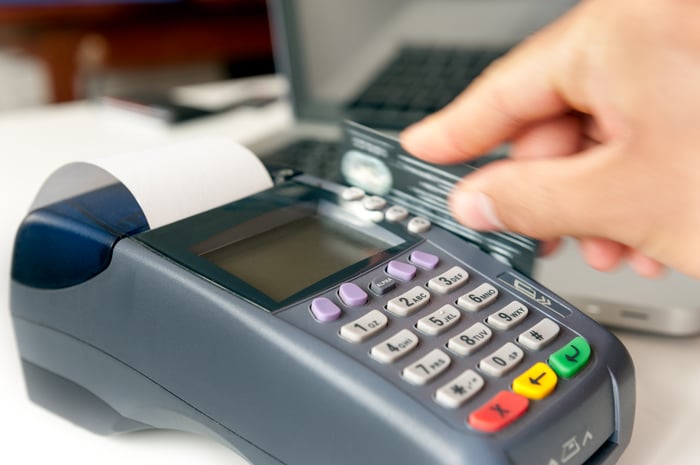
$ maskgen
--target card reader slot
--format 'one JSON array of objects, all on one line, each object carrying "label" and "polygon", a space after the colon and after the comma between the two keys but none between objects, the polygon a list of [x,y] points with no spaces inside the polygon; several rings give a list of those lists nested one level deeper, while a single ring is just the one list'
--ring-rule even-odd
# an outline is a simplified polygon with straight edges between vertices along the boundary
[{"label": "card reader slot", "polygon": [[[606,463],[611,455],[618,450],[618,444],[613,441],[611,435],[611,438],[605,441],[589,458],[583,465],[600,465]],[[550,465],[554,465],[553,463]]]}]

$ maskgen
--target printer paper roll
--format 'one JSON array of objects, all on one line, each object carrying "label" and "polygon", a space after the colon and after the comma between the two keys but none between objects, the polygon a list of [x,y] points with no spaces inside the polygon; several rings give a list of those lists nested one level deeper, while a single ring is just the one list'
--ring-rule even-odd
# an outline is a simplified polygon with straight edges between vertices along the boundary
[{"label": "printer paper roll", "polygon": [[160,148],[69,164],[59,169],[44,183],[33,205],[33,209],[87,192],[119,181],[127,187],[143,211],[151,229],[156,228],[239,199],[271,187],[273,183],[266,169],[257,157],[246,148],[227,139],[207,138],[170,145]]}]

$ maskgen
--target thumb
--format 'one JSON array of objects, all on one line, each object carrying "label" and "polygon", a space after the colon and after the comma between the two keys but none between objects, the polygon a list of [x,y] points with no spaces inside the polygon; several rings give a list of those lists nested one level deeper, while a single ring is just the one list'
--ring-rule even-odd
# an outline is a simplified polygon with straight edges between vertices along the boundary
[{"label": "thumb", "polygon": [[574,156],[543,159],[515,160],[511,159],[496,162],[468,176],[455,188],[450,198],[451,208],[456,219],[468,227],[484,231],[507,230],[540,239],[549,239],[567,235],[581,237],[603,237],[624,242],[631,240],[621,226],[635,221],[634,211],[640,208],[627,179],[624,187],[621,182],[622,165],[617,150],[608,146],[600,145]]}]

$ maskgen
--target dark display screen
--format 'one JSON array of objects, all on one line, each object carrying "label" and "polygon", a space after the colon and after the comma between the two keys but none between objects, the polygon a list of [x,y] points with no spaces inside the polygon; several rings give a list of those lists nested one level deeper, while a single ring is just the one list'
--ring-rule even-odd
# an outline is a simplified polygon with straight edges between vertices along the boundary
[{"label": "dark display screen", "polygon": [[397,236],[385,234],[381,237],[367,234],[351,226],[314,213],[274,228],[200,254],[201,257],[220,267],[277,302],[281,301],[335,273],[363,260],[371,258],[383,251],[400,244],[403,240]]},{"label": "dark display screen", "polygon": [[229,291],[235,296],[270,312],[281,310],[334,287],[378,266],[423,240],[419,235],[411,234],[403,224],[378,221],[377,212],[366,210],[360,203],[339,201],[337,192],[294,180],[237,201],[134,236],[149,247],[192,272]]}]

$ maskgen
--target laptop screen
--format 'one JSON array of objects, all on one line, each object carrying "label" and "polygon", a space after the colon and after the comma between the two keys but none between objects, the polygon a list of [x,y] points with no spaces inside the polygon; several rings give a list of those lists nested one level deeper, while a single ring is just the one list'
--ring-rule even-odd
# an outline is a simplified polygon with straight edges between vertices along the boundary
[{"label": "laptop screen", "polygon": [[[375,113],[383,112],[397,120],[396,111],[412,112],[413,120],[442,106],[487,64],[521,39],[559,16],[574,4],[576,0],[333,0],[272,0],[270,7],[278,66],[290,79],[297,118],[309,120],[337,120],[346,116],[378,128],[378,121],[366,121]],[[421,94],[427,82],[434,88]],[[445,69],[452,73],[449,82],[440,77],[449,74]],[[421,74],[414,79],[413,72]]]}]

